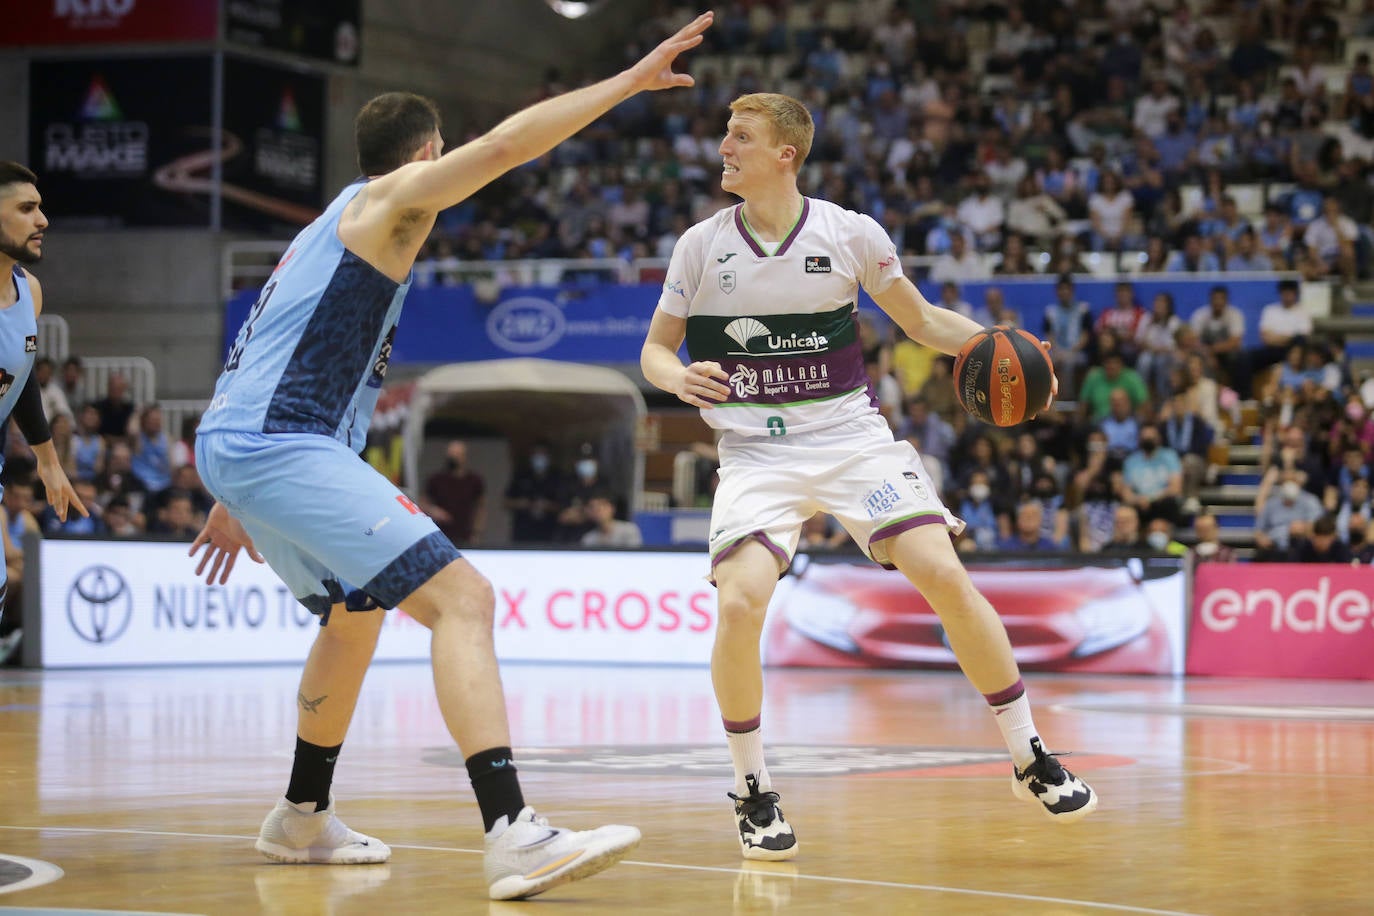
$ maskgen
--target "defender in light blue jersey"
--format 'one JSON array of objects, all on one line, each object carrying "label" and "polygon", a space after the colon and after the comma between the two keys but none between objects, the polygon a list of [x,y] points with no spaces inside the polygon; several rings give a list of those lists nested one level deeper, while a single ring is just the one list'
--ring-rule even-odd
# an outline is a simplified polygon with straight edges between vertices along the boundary
[{"label": "defender in light blue jersey", "polygon": [[[31,372],[38,350],[37,317],[42,311],[42,292],[38,279],[21,265],[34,265],[42,259],[41,246],[48,221],[41,209],[41,197],[36,189],[37,175],[19,163],[0,160],[0,374],[0,431],[12,415],[36,456],[38,473],[47,493],[47,501],[64,522],[71,507],[86,516],[90,515],[72,488],[53,445],[38,386]],[[21,636],[17,620],[0,619],[0,663],[10,656]],[[0,562],[0,610],[4,606],[8,586],[4,564]],[[3,467],[3,449],[0,445],[0,467]]]},{"label": "defender in light blue jersey", "polygon": [[383,843],[345,828],[335,815],[330,791],[333,769],[382,625],[378,607],[399,607],[433,631],[432,658],[440,710],[465,757],[486,829],[486,880],[493,899],[524,898],[609,867],[639,842],[639,830],[617,825],[579,833],[551,828],[524,803],[510,750],[509,730],[493,645],[494,590],[405,495],[358,457],[385,373],[415,258],[441,210],[458,203],[504,172],[547,151],[638,91],[692,85],[691,77],[671,71],[676,56],[699,43],[712,18],[709,12],[693,21],[628,70],[610,79],[534,105],[445,156],[434,104],[416,95],[388,92],[365,105],[355,123],[361,179],[348,187],[293,241],[255,303],[230,353],[197,436],[197,464],[205,484],[218,501],[190,552],[208,546],[198,569],[224,583],[241,548],[269,564],[323,623],[300,682],[297,753],[286,795],[264,822],[256,848],[283,862],[347,864],[385,861],[391,852]]}]

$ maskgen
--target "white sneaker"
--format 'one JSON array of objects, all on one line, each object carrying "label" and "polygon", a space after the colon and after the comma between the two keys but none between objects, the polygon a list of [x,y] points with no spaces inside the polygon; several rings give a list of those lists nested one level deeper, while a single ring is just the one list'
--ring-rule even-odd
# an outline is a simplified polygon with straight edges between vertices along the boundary
[{"label": "white sneaker", "polygon": [[269,859],[291,864],[374,864],[388,861],[391,853],[390,848],[380,841],[347,828],[336,815],[332,793],[327,809],[315,813],[313,802],[292,803],[283,798],[265,818],[255,847]]},{"label": "white sneaker", "polygon": [[546,819],[536,816],[532,808],[526,806],[509,826],[497,836],[486,840],[485,871],[491,900],[525,899],[559,885],[593,875],[616,863],[641,841],[641,833],[636,827],[609,825],[587,831],[577,832],[549,826]]},{"label": "white sneaker", "polygon": [[745,777],[750,794],[746,796],[726,793],[735,803],[735,813],[742,855],[746,860],[783,861],[795,858],[800,849],[792,827],[786,820],[778,804],[781,796],[775,791],[761,791],[756,777],[751,774]]},{"label": "white sneaker", "polygon": [[1030,739],[1035,759],[1024,771],[1014,765],[1013,794],[1020,799],[1039,804],[1048,816],[1063,823],[1073,822],[1087,816],[1097,809],[1098,801],[1095,792],[1084,782],[1073,774],[1059,762],[1056,756],[1045,751],[1039,737]]}]

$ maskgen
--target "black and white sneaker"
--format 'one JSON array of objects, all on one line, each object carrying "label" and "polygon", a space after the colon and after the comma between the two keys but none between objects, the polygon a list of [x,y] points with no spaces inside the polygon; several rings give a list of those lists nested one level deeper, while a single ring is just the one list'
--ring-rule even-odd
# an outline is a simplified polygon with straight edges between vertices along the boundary
[{"label": "black and white sneaker", "polygon": [[1014,766],[1013,793],[1017,798],[1042,805],[1046,814],[1054,820],[1066,823],[1078,820],[1093,812],[1097,806],[1097,796],[1089,786],[1063,766],[1055,756],[1045,751],[1038,737],[1030,739],[1035,759],[1023,772]]},{"label": "black and white sneaker", "polygon": [[742,854],[746,859],[776,861],[792,859],[797,855],[799,848],[794,833],[777,804],[780,798],[777,792],[760,790],[755,776],[751,775],[745,778],[751,794],[744,796],[726,793],[734,801]]}]

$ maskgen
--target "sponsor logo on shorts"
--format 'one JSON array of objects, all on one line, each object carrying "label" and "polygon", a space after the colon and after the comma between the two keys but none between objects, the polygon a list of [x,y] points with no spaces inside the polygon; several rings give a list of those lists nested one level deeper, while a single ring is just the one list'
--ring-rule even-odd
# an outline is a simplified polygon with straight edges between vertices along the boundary
[{"label": "sponsor logo on shorts", "polygon": [[809,274],[822,273],[828,273],[832,272],[831,259],[827,256],[806,256],[804,264],[805,272]]},{"label": "sponsor logo on shorts", "polygon": [[409,497],[404,494],[397,494],[396,501],[401,505],[412,515],[417,515],[422,514],[419,508]]},{"label": "sponsor logo on shorts", "polygon": [[911,471],[905,471],[902,475],[908,482],[915,496],[919,499],[924,500],[928,498],[928,491],[916,473]]},{"label": "sponsor logo on shorts", "polygon": [[365,535],[372,536],[377,531],[389,524],[391,520],[390,516],[386,516],[381,519],[372,526],[365,530]]},{"label": "sponsor logo on shorts", "polygon": [[890,511],[905,499],[891,481],[884,481],[882,485],[870,492],[863,500],[863,504],[870,518],[875,518]]}]

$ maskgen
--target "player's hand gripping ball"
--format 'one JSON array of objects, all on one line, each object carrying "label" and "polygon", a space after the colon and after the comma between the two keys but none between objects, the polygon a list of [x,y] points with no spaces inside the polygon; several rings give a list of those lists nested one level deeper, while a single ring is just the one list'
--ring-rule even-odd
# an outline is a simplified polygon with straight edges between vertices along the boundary
[{"label": "player's hand gripping ball", "polygon": [[954,380],[957,399],[965,411],[979,420],[1000,427],[1014,426],[1032,418],[1050,403],[1053,383],[1053,369],[1048,353],[1037,338],[1024,330],[999,326],[978,332],[964,344],[957,356],[954,367]]}]

